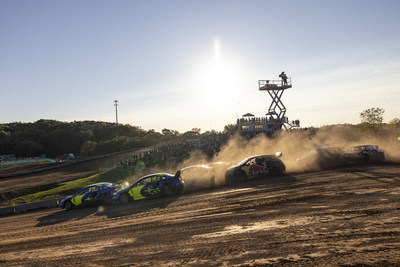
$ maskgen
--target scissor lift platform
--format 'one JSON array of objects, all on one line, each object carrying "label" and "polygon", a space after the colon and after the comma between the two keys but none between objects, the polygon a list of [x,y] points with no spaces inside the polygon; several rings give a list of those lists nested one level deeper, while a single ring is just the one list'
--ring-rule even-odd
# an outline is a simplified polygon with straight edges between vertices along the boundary
[{"label": "scissor lift platform", "polygon": [[277,90],[284,90],[290,88],[292,88],[291,79],[292,78],[287,78],[287,82],[286,84],[281,80],[259,80],[259,89],[260,91]]}]

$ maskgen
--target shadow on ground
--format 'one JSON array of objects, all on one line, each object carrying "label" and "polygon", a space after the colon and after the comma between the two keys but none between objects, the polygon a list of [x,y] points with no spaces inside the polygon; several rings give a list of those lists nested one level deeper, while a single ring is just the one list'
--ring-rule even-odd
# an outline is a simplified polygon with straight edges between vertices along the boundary
[{"label": "shadow on ground", "polygon": [[164,208],[174,201],[180,197],[178,196],[169,196],[171,197],[166,197],[154,199],[150,199],[135,201],[133,201],[127,204],[116,204],[104,206],[89,207],[83,208],[76,208],[72,210],[67,211],[63,210],[44,216],[38,219],[37,227],[57,224],[72,220],[80,220],[85,218],[91,215],[98,216],[106,216],[109,218],[121,217],[145,212],[149,211],[153,209],[160,209]]}]

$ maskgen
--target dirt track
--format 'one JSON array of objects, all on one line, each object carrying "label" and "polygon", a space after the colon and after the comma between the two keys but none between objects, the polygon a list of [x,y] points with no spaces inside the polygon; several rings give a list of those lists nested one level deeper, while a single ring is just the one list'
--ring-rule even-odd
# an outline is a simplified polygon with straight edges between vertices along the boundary
[{"label": "dirt track", "polygon": [[113,167],[120,161],[122,161],[136,154],[148,151],[152,147],[143,149],[135,151],[121,153],[106,157],[65,166],[61,166],[58,168],[36,173],[21,175],[14,177],[0,179],[0,193],[25,188],[27,188],[44,185],[61,181],[70,180],[85,177]]},{"label": "dirt track", "polygon": [[400,264],[400,165],[381,165],[372,167],[361,166],[336,170],[287,175],[280,177],[252,180],[243,183],[190,193],[175,197],[110,206],[102,212],[95,208],[78,209],[66,212],[55,209],[0,218],[0,264],[8,266],[18,265],[49,266],[83,265],[87,266],[144,265],[152,266],[165,265],[252,265],[267,264],[290,265],[383,265]]}]

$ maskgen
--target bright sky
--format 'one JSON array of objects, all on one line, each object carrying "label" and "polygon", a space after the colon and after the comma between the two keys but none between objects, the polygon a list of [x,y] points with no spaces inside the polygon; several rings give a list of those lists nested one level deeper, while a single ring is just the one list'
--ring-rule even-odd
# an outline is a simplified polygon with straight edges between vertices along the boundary
[{"label": "bright sky", "polygon": [[114,100],[119,100],[118,112],[119,122],[157,131],[167,128],[184,132],[196,127],[204,131],[212,129],[219,131],[247,112],[262,116],[267,112],[271,100],[267,92],[258,91],[258,80],[279,79],[278,74],[284,71],[292,78],[293,88],[286,90],[282,99],[287,109],[289,120],[299,119],[303,127],[342,123],[360,123],[359,113],[366,108],[376,107],[385,108],[385,121],[400,117],[400,1],[306,0],[220,1],[136,0],[126,1],[80,0],[60,1],[0,0],[0,123],[16,122],[33,122],[40,119],[52,119],[64,121],[84,120],[115,121]]}]

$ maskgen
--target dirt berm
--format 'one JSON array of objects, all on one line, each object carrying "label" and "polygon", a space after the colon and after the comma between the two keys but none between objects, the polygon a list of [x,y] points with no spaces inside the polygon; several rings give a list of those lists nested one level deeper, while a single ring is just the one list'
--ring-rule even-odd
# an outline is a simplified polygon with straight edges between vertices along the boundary
[{"label": "dirt berm", "polygon": [[242,183],[189,193],[179,196],[106,207],[78,209],[67,212],[53,209],[0,218],[0,265],[7,266],[158,266],[198,266],[223,265],[230,266],[277,265],[308,266],[312,265],[355,266],[391,266],[400,264],[400,164],[349,167],[341,169],[288,175],[279,177],[249,180]]}]

